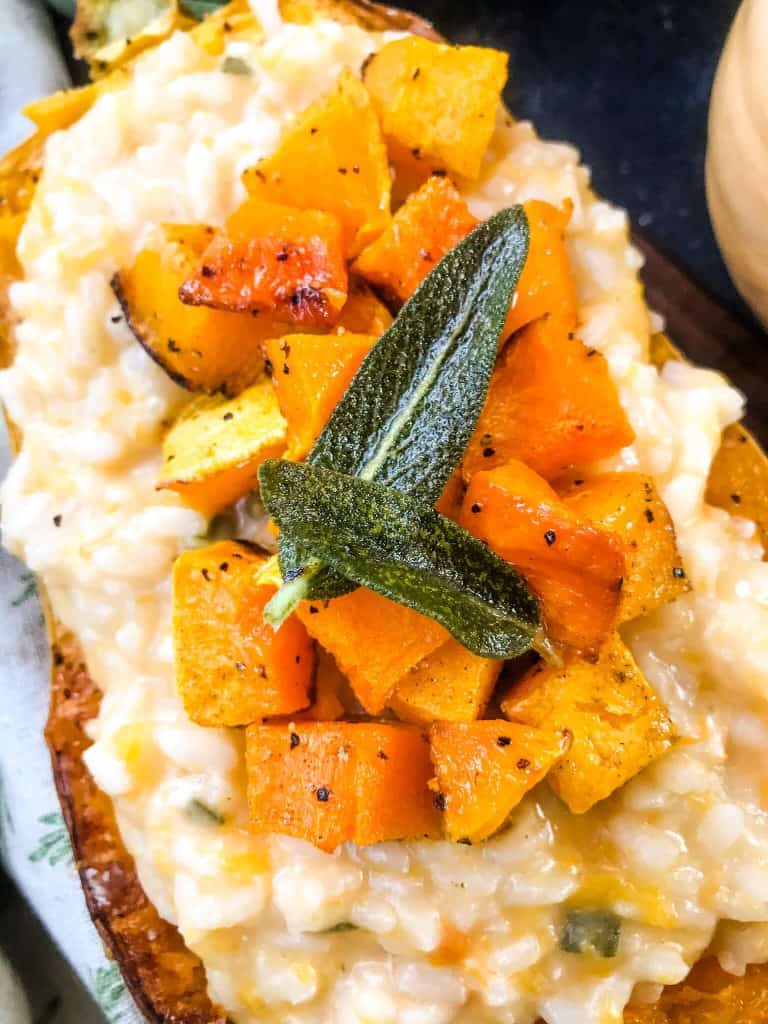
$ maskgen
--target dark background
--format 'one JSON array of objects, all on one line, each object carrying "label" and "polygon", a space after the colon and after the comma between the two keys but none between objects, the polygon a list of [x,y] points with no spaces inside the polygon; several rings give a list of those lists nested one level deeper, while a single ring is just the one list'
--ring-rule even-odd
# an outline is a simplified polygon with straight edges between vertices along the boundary
[{"label": "dark background", "polygon": [[628,209],[633,221],[726,304],[744,311],[718,252],[707,213],[704,186],[704,162],[708,102],[715,68],[739,0],[634,0],[475,0],[469,4],[450,0],[412,0],[406,5],[430,19],[452,41],[490,45],[510,51],[510,76],[505,98],[516,117],[532,119],[542,137],[575,143],[592,172],[597,192]]},{"label": "dark background", "polygon": [[[716,64],[739,0],[610,0],[400,0],[401,5],[427,17],[450,41],[494,46],[511,52],[507,104],[517,117],[532,119],[543,138],[562,140],[575,144],[592,170],[594,187],[600,194],[629,210],[632,220],[726,306],[749,319],[719,255],[707,213],[704,186],[704,160],[709,96]],[[63,39],[67,28],[62,18],[59,25]]]}]

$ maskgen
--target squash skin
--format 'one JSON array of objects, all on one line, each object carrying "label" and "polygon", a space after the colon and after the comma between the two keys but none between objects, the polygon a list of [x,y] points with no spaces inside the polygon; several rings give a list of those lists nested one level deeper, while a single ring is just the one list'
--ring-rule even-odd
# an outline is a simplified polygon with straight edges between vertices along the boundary
[{"label": "squash skin", "polygon": [[187,307],[178,300],[178,289],[197,264],[211,239],[211,233],[197,226],[176,225],[166,229],[164,243],[141,251],[131,267],[120,270],[113,279],[113,287],[132,333],[151,357],[180,387],[209,394],[218,392],[233,396],[252,384],[263,374],[263,366],[260,344],[266,334],[274,333],[268,326],[245,314],[236,315],[206,308]]},{"label": "squash skin", "polygon": [[468,487],[462,507],[460,525],[488,544],[495,552],[518,568],[541,600],[545,628],[551,639],[576,649],[589,656],[596,652],[615,624],[626,567],[624,547],[618,538],[570,509],[541,477],[521,462],[511,461],[505,465],[475,474]]},{"label": "squash skin", "polygon": [[[158,916],[141,888],[133,861],[122,844],[111,801],[94,784],[81,755],[91,742],[84,727],[97,716],[100,693],[95,682],[90,678],[75,639],[59,630],[49,616],[49,628],[54,656],[50,712],[46,738],[51,752],[55,779],[90,912],[140,1009],[152,1024],[225,1024],[225,1013],[211,1004],[205,992],[205,972],[198,958],[186,948],[177,931]],[[628,1006],[624,1024],[762,1024],[768,1014],[768,967],[751,964],[743,978],[725,974],[710,957],[699,962],[684,983],[666,988],[655,1005]],[[314,11],[373,29],[389,28],[437,37],[430,25],[414,15],[365,0],[286,0],[283,13],[293,19],[309,19]],[[7,208],[23,219],[34,191],[34,181],[42,166],[44,134],[38,133],[0,163],[0,172]],[[765,483],[768,479],[768,460],[747,432],[738,426],[725,433],[739,444],[740,494],[766,537]],[[234,25],[255,20],[245,0],[235,0],[192,31],[213,52],[221,52],[224,36],[221,26],[229,17]],[[8,274],[4,239],[0,238],[0,365],[7,365],[12,353],[12,326],[7,315],[6,288],[12,276]],[[724,467],[717,459],[710,481],[710,500],[732,512],[727,478],[719,476]],[[663,346],[653,357],[659,366],[673,347],[662,337]],[[8,424],[16,447],[20,444],[21,430],[16,424]],[[695,351],[696,338],[687,339]],[[750,439],[741,443],[738,434]]]},{"label": "squash skin", "polygon": [[257,486],[258,467],[266,459],[280,456],[285,449],[286,425],[280,413],[274,390],[266,376],[236,397],[228,400],[220,396],[202,396],[187,404],[166,435],[163,444],[163,468],[156,488],[175,490],[186,504],[210,516],[237,501]]}]

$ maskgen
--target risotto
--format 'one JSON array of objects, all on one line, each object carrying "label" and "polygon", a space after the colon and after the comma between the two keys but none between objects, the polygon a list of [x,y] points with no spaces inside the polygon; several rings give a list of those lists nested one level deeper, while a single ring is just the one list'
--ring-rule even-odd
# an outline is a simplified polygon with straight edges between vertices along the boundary
[{"label": "risotto", "polygon": [[[752,523],[705,504],[705,483],[723,428],[741,417],[743,399],[719,374],[673,361],[659,371],[649,361],[650,336],[660,326],[645,305],[625,213],[594,196],[578,153],[568,145],[541,141],[530,123],[499,118],[479,179],[462,193],[477,218],[531,199],[574,204],[566,240],[578,292],[580,338],[605,356],[637,439],[599,468],[638,470],[653,476],[673,519],[691,591],[622,631],[642,671],[665,703],[681,740],[657,762],[585,815],[574,815],[543,785],[517,807],[506,830],[481,845],[406,840],[323,852],[303,840],[249,833],[241,731],[197,727],[185,714],[173,680],[171,565],[208,525],[172,491],[156,491],[164,430],[189,397],[136,344],[109,282],[168,222],[221,224],[246,197],[240,173],[275,149],[284,125],[391,37],[327,20],[304,26],[274,23],[265,42],[232,41],[226,54],[248,63],[252,74],[223,74],[220,62],[181,32],[139,59],[130,81],[102,95],[78,122],[48,139],[44,170],[18,246],[25,277],[11,288],[18,350],[14,365],[0,375],[0,395],[12,419],[23,425],[25,442],[2,489],[3,541],[45,581],[56,617],[76,634],[104,697],[85,759],[99,786],[113,798],[122,835],[148,896],[205,964],[211,996],[240,1024],[271,1020],[294,1024],[491,1024],[616,1024],[630,998],[653,1001],[662,986],[680,981],[707,947],[731,973],[768,958],[768,828],[763,761],[768,742],[768,570]],[[562,951],[559,932],[563,903],[609,903],[623,920],[618,955],[603,961]],[[189,812],[196,805],[224,808],[224,825]]]}]

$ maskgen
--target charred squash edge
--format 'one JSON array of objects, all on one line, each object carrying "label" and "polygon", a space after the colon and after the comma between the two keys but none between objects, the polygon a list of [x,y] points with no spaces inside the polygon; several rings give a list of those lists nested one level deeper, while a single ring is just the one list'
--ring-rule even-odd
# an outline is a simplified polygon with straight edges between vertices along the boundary
[{"label": "charred squash edge", "polygon": [[[52,655],[51,700],[45,736],[51,755],[54,778],[89,911],[109,955],[115,959],[138,1008],[152,1024],[227,1024],[226,1014],[207,996],[205,970],[199,958],[187,948],[176,927],[163,920],[144,892],[133,861],[121,839],[111,799],[98,789],[82,758],[90,742],[85,727],[98,713],[102,693],[87,671],[77,639],[58,625],[47,607],[46,614]],[[656,1004],[627,1007],[624,1024],[691,1024],[714,1009],[722,1011],[724,1024],[748,1024],[750,1006],[768,1001],[768,965],[751,965],[742,979],[725,974],[709,956],[696,963],[686,981],[666,989]],[[408,31],[436,40],[442,39],[428,22],[409,12],[363,0],[284,0],[292,21],[322,14],[372,30],[389,29]],[[0,161],[0,178],[15,176],[17,194],[0,198],[26,213],[42,163],[44,137],[39,132]],[[768,492],[768,460],[752,437],[738,424],[725,432],[723,443],[738,441],[754,483],[754,500],[761,508],[758,525],[765,538],[768,521],[764,495]],[[12,360],[12,321],[8,314],[7,289],[10,279],[0,280],[0,367]],[[682,357],[664,336],[658,335],[652,347],[652,359],[659,367],[668,359]],[[21,434],[17,425],[7,422],[12,443],[18,450]],[[755,1024],[765,1018],[754,1016]]]}]

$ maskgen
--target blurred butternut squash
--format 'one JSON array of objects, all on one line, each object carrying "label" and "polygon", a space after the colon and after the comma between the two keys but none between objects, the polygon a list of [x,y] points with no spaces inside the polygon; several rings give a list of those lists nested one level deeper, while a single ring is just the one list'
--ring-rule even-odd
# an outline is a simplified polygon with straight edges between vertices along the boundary
[{"label": "blurred butternut squash", "polygon": [[471,179],[476,179],[493,132],[507,73],[508,55],[497,50],[472,46],[451,46],[416,36],[409,36],[386,43],[370,60],[364,70],[364,81],[371,95],[387,141],[397,143],[432,170],[439,169]]},{"label": "blurred butternut squash", "polygon": [[345,252],[353,255],[382,231],[390,217],[390,180],[386,149],[377,117],[365,86],[351,72],[344,72],[330,92],[310,105],[285,132],[275,152],[244,172],[243,179],[250,195],[257,199],[333,213],[342,224]]},{"label": "blurred butternut squash", "polygon": [[296,334],[267,341],[264,346],[265,357],[281,411],[287,422],[288,459],[304,459],[376,339],[372,336],[347,333],[327,335]]},{"label": "blurred butternut squash", "polygon": [[378,723],[292,723],[285,725],[251,725],[246,731],[247,789],[251,830],[258,833],[288,835],[308,841],[329,852],[348,840],[362,846],[384,841],[412,838],[437,838],[440,834],[440,819],[428,786],[431,770],[428,741],[420,729],[402,725]]},{"label": "blurred butternut squash", "polygon": [[623,545],[617,537],[596,525],[564,504],[546,481],[521,462],[511,461],[506,464],[474,475],[465,494],[460,520],[461,525],[487,543],[491,549],[518,568],[541,600],[545,628],[550,638],[588,654],[596,651],[615,625],[626,568]]},{"label": "blurred butternut squash", "polygon": [[164,230],[164,239],[157,245],[140,251],[132,266],[120,270],[113,280],[113,286],[132,332],[148,353],[176,383],[189,390],[234,395],[255,382],[263,373],[262,340],[275,332],[275,328],[248,315],[225,313],[204,307],[194,307],[183,304],[179,298],[179,287],[198,264],[213,235],[212,229],[197,225],[169,225]]},{"label": "blurred butternut squash", "polygon": [[388,702],[389,706],[402,720],[427,725],[437,720],[467,722],[480,717],[492,693],[504,662],[478,657],[451,639],[425,658],[400,680]]},{"label": "blurred butternut squash", "polygon": [[489,838],[500,829],[528,791],[541,781],[567,749],[568,733],[541,730],[501,720],[483,720],[469,723],[435,722],[429,730],[432,760],[435,772],[433,787],[437,792],[436,802],[444,811],[444,827],[448,838],[453,842],[477,843]]},{"label": "blurred butternut squash", "polygon": [[513,459],[521,459],[546,479],[552,479],[573,466],[580,467],[615,453],[632,442],[634,437],[604,357],[594,349],[589,349],[577,339],[562,318],[550,315],[529,324],[505,346],[493,375],[487,399],[465,456],[463,468],[466,479],[482,469],[489,469]]},{"label": "blurred butternut squash", "polygon": [[618,536],[624,545],[626,566],[617,621],[621,623],[645,615],[689,589],[670,516],[650,477],[630,471],[598,474],[572,480],[560,493],[568,508]]},{"label": "blurred butternut squash", "polygon": [[268,378],[265,377],[233,399],[217,396],[201,396],[188,404],[168,432],[163,443],[163,465],[157,488],[175,490],[188,505],[210,516],[237,501],[258,485],[258,467],[265,459],[279,456],[284,451],[286,442],[286,423],[280,412],[274,388]]},{"label": "blurred butternut squash", "polygon": [[277,632],[263,621],[262,610],[277,588],[259,578],[259,571],[268,559],[249,547],[234,541],[225,541],[204,548],[188,550],[175,561],[173,576],[173,630],[177,686],[187,714],[194,722],[206,726],[241,726],[268,716],[289,714],[307,706],[313,671],[313,647],[305,629],[295,617],[289,618]]},{"label": "blurred butternut squash", "polygon": [[363,587],[328,602],[305,602],[298,608],[297,614],[311,636],[333,655],[340,669],[348,679],[357,697],[367,712],[377,714],[383,710],[393,689],[407,672],[450,638],[448,632],[435,621]]},{"label": "blurred butternut squash", "polygon": [[502,701],[502,711],[510,720],[546,730],[569,729],[573,738],[569,749],[547,778],[552,788],[574,813],[583,813],[608,796],[669,749],[675,737],[673,725],[657,694],[641,673],[629,650],[615,632],[606,643],[595,663],[573,656],[560,669],[539,663],[511,688]]},{"label": "blurred butternut squash", "polygon": [[331,326],[337,319],[347,297],[347,272],[341,244],[341,224],[333,215],[316,210],[305,210],[251,199],[242,204],[227,220],[223,234],[216,234],[202,255],[201,262],[180,286],[179,296],[186,305],[201,305],[230,312],[265,313],[276,321],[313,327]]}]

